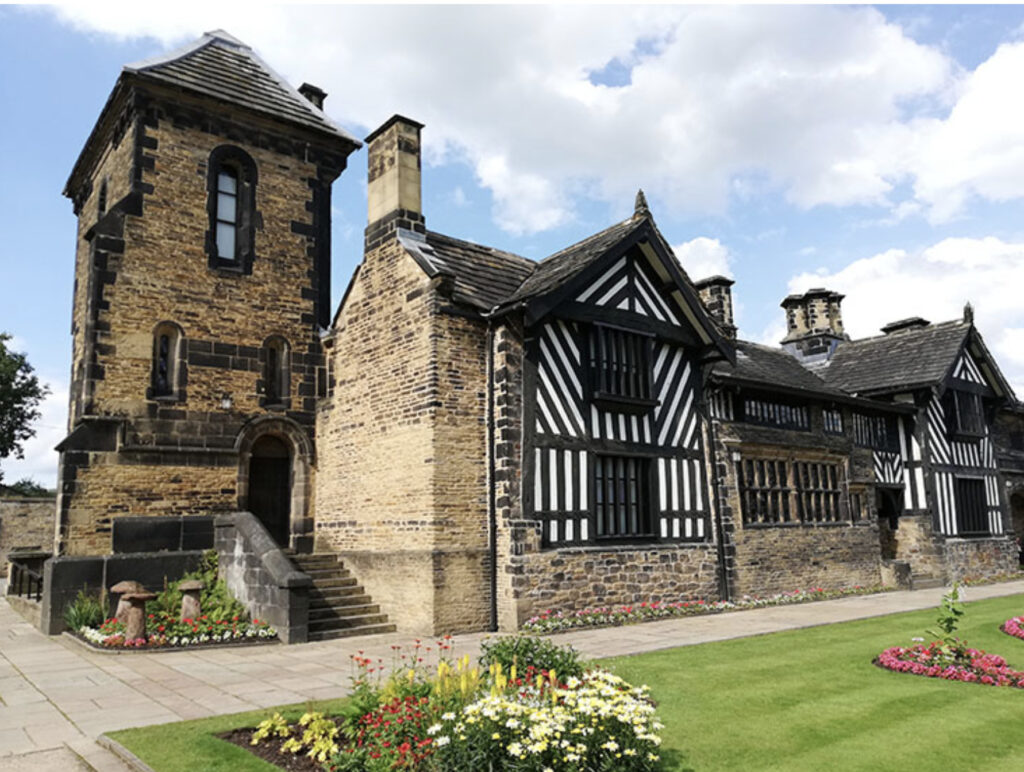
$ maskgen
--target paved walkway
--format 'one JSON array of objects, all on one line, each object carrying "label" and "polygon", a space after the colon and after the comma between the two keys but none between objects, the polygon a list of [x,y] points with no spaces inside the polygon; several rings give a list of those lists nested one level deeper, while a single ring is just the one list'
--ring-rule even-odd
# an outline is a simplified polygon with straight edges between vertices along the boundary
[{"label": "paved walkway", "polygon": [[[391,662],[393,645],[411,646],[413,635],[393,634],[290,646],[276,645],[187,652],[95,653],[64,637],[44,637],[0,599],[0,770],[94,769],[103,772],[123,772],[127,767],[94,741],[102,732],[345,695],[351,674],[350,656],[359,652]],[[934,607],[940,602],[943,589],[892,593],[663,621],[625,627],[567,632],[552,637],[560,643],[570,643],[590,658],[617,656]],[[967,589],[967,601],[1024,593],[1024,580]],[[476,655],[482,634],[457,636],[454,653]]]}]

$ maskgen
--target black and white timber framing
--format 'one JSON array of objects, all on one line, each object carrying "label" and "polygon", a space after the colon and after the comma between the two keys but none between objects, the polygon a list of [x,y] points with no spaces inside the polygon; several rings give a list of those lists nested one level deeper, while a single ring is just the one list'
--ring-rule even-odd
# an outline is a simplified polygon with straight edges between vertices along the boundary
[{"label": "black and white timber framing", "polygon": [[542,525],[542,543],[548,547],[637,541],[702,542],[712,538],[703,431],[701,358],[706,354],[708,340],[689,320],[702,309],[685,309],[672,291],[678,291],[656,249],[635,246],[594,265],[559,303],[530,329],[527,336],[526,421],[526,508]]}]

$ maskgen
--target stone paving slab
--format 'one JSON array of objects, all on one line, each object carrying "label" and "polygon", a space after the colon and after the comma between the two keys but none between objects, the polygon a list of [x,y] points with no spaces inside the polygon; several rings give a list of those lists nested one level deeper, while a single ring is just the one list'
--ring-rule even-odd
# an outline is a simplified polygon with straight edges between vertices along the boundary
[{"label": "stone paving slab", "polygon": [[[352,676],[351,656],[357,653],[391,663],[395,644],[410,653],[415,636],[399,633],[288,646],[266,646],[178,652],[99,653],[66,638],[43,636],[0,598],[0,770],[71,770],[92,768],[104,772],[124,772],[125,764],[94,742],[100,734],[119,729],[344,696]],[[573,645],[589,658],[626,655],[935,607],[944,589],[890,593],[662,621],[624,627],[570,631],[550,636],[557,643]],[[966,589],[967,601],[1024,593],[1024,581]],[[452,654],[476,656],[484,634],[456,636]],[[430,637],[423,637],[423,645],[437,646]],[[423,655],[431,662],[437,651]]]}]

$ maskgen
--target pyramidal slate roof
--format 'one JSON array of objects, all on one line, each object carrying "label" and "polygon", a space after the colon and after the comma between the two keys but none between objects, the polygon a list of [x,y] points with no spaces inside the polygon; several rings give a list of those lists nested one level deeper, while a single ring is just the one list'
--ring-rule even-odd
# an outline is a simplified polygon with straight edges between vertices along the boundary
[{"label": "pyramidal slate roof", "polygon": [[952,365],[972,327],[970,323],[959,320],[946,322],[896,331],[886,335],[840,343],[827,367],[820,369],[820,375],[829,386],[857,394],[879,393],[937,383],[943,379]]},{"label": "pyramidal slate roof", "polygon": [[123,69],[124,73],[178,87],[281,119],[349,142],[358,148],[361,142],[333,121],[294,88],[248,46],[222,30],[205,33],[197,40],[169,53],[127,65]]}]

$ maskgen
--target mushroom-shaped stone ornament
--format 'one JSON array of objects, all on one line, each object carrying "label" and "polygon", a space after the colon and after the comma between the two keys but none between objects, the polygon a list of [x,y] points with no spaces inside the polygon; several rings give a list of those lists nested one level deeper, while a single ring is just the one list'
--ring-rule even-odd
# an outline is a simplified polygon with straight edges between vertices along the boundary
[{"label": "mushroom-shaped stone ornament", "polygon": [[190,619],[195,620],[201,615],[200,596],[200,591],[204,588],[204,584],[199,580],[192,579],[179,582],[178,589],[182,592],[181,620]]},{"label": "mushroom-shaped stone ornament", "polygon": [[121,600],[129,602],[129,607],[126,613],[124,621],[126,629],[125,634],[126,640],[136,640],[145,636],[145,625],[146,621],[145,608],[146,601],[155,599],[157,595],[151,592],[141,591],[143,592],[130,592],[123,595]]},{"label": "mushroom-shaped stone ornament", "polygon": [[110,592],[119,596],[118,604],[115,615],[116,619],[122,623],[126,622],[126,614],[131,604],[123,597],[128,593],[132,593],[145,592],[145,589],[141,583],[131,580],[124,580],[111,587]]}]

